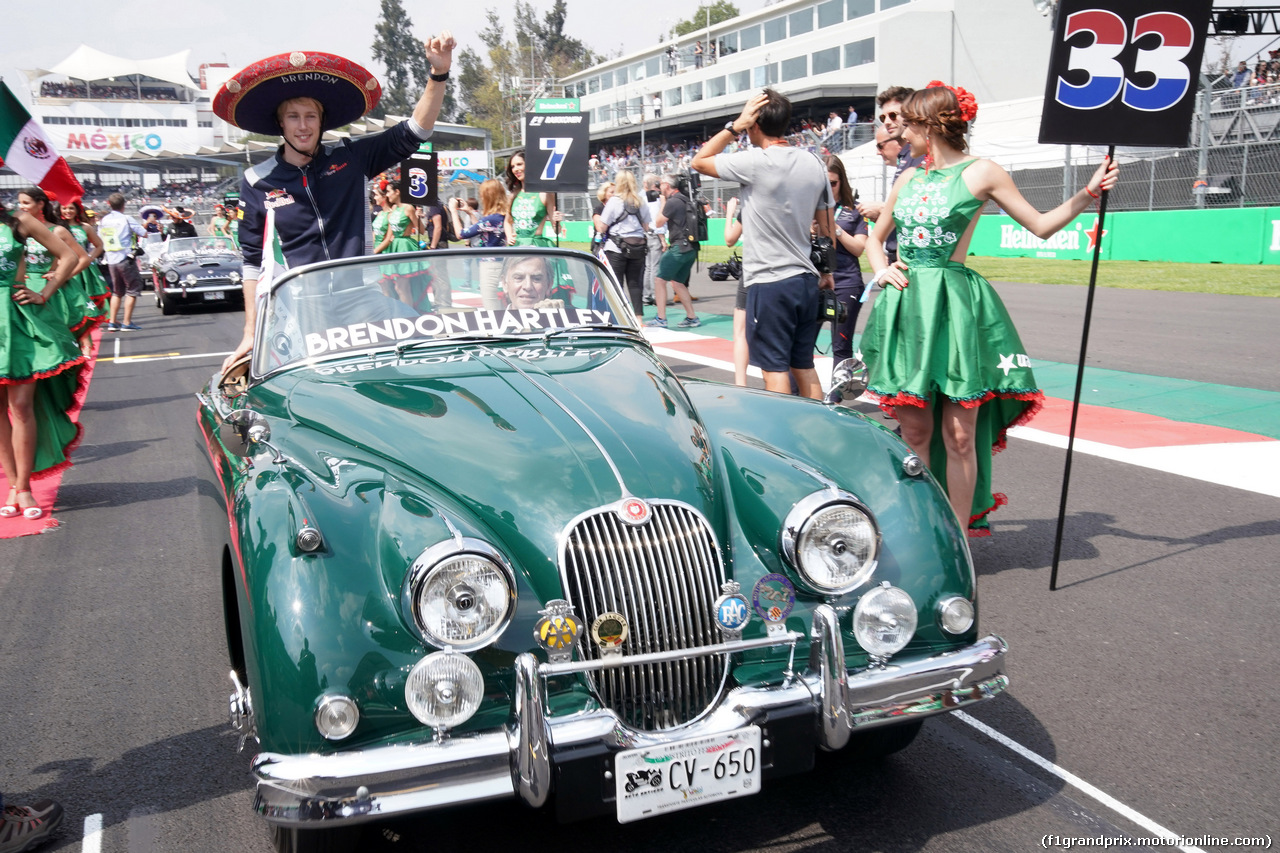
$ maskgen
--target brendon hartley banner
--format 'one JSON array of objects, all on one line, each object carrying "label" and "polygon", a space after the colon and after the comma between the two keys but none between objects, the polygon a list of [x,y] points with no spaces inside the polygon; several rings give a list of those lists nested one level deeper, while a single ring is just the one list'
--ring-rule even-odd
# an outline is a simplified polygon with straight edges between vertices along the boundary
[{"label": "brendon hartley banner", "polygon": [[1060,0],[1039,136],[1040,143],[1186,147],[1213,0]]}]

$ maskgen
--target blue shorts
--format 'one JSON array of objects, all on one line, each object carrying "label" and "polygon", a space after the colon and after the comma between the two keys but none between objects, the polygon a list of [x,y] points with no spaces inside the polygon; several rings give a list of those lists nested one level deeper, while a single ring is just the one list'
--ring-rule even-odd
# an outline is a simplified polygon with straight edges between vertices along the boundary
[{"label": "blue shorts", "polygon": [[818,275],[802,274],[775,282],[755,283],[747,287],[746,328],[750,364],[768,372],[786,372],[790,369],[811,369],[815,366],[813,354],[818,332]]}]

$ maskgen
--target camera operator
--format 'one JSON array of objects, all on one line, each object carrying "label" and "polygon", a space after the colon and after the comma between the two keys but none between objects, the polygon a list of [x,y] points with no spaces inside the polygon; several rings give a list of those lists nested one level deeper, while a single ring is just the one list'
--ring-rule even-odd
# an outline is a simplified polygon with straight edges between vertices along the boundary
[{"label": "camera operator", "polygon": [[834,272],[836,298],[846,309],[844,320],[834,325],[832,347],[833,366],[853,355],[852,340],[861,303],[860,298],[865,288],[859,261],[867,241],[868,227],[857,207],[857,192],[851,190],[843,162],[837,156],[826,156],[825,161],[831,191],[837,203],[835,210],[835,239],[837,263]]},{"label": "camera operator", "polygon": [[[822,392],[812,358],[818,330],[819,288],[834,289],[832,251],[827,252],[826,270],[818,269],[811,258],[810,224],[816,220],[818,234],[830,244],[834,231],[831,210],[834,204],[823,163],[813,154],[792,148],[784,138],[790,122],[791,101],[768,88],[747,103],[741,114],[708,141],[695,156],[691,166],[702,174],[740,182],[743,208],[743,282],[747,289],[746,319],[750,363],[762,370],[767,390],[788,394],[793,376],[800,395],[818,399]],[[754,148],[730,154],[720,153],[745,129]]]}]

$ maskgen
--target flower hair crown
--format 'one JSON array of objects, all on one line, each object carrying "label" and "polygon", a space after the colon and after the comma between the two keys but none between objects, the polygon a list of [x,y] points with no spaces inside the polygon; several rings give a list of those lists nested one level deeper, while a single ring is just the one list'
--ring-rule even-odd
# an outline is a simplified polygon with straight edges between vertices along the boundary
[{"label": "flower hair crown", "polygon": [[926,88],[946,88],[951,90],[956,97],[959,105],[960,118],[966,122],[972,122],[976,117],[978,107],[975,96],[962,87],[948,85],[938,80],[928,82]]}]

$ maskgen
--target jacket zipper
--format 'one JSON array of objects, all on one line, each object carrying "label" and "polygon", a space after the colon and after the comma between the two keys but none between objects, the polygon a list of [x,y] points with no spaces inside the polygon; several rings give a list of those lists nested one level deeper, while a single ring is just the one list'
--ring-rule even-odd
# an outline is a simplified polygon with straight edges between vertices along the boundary
[{"label": "jacket zipper", "polygon": [[324,249],[326,260],[332,260],[329,251],[325,234],[324,220],[312,193],[310,189],[305,167],[299,167],[302,172],[302,182],[315,213],[321,237],[322,248]]}]

